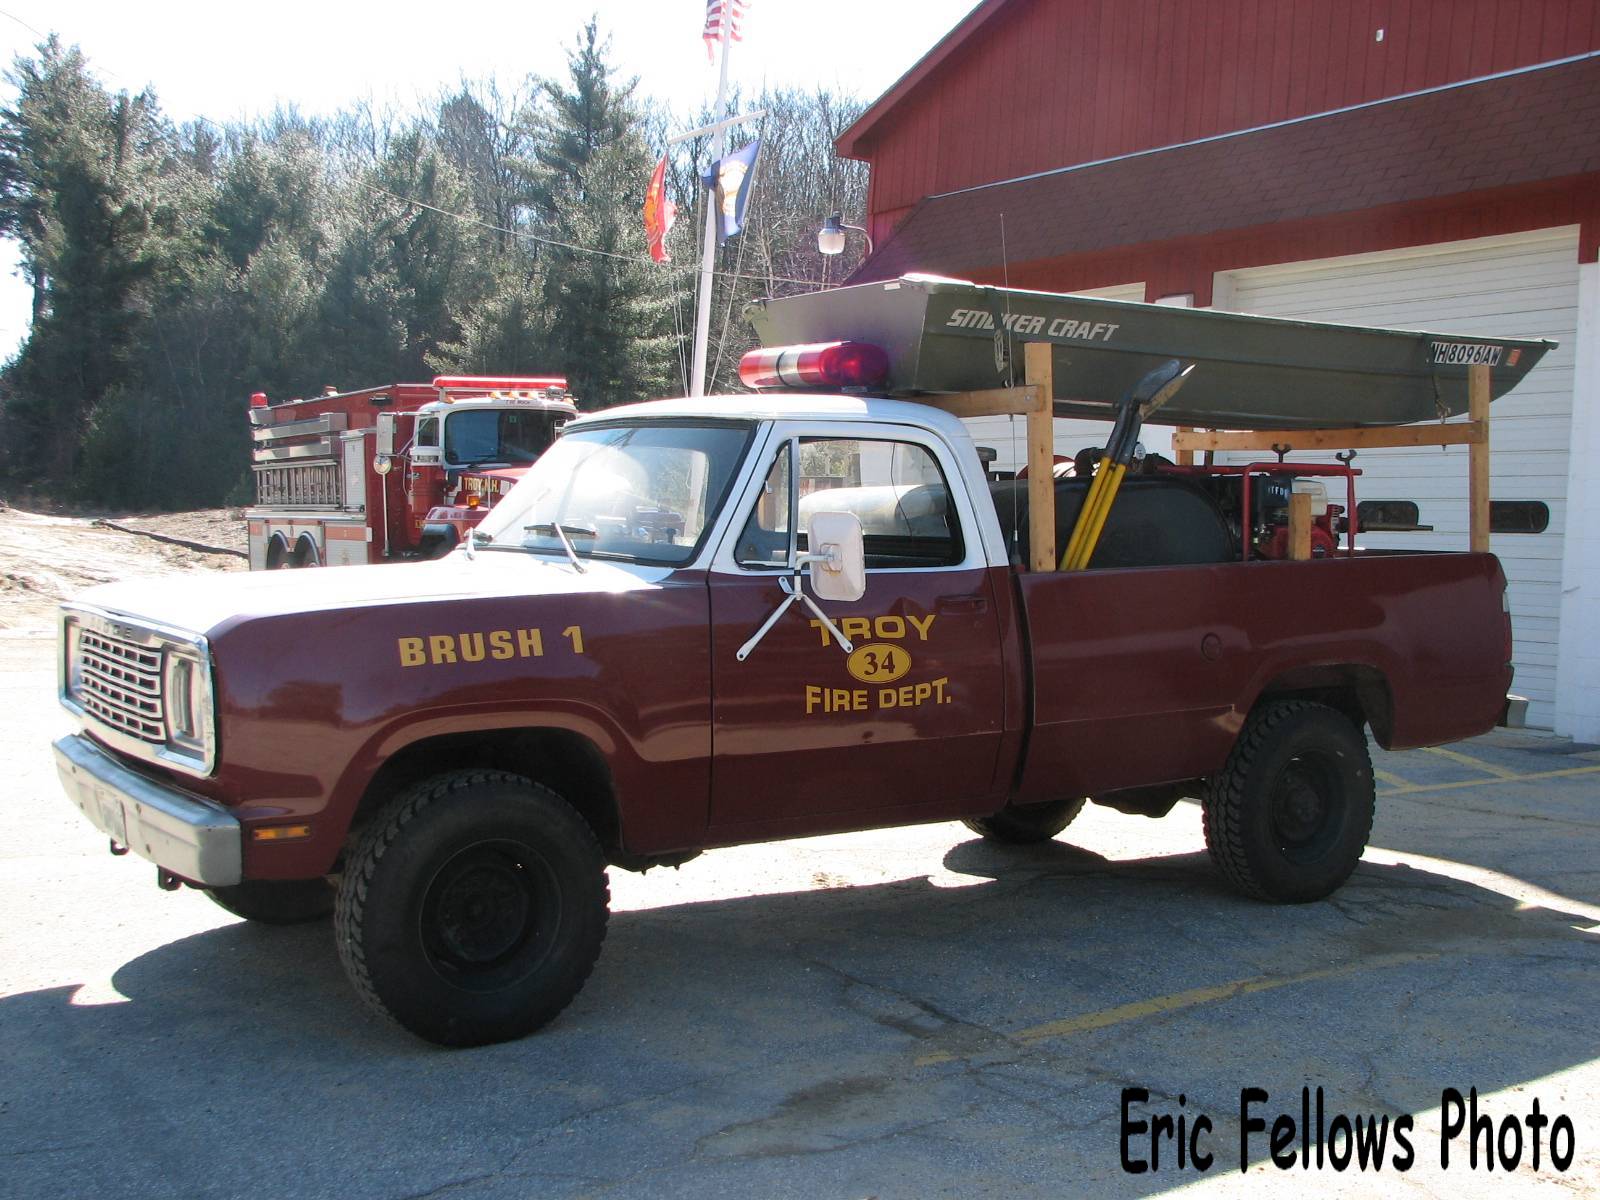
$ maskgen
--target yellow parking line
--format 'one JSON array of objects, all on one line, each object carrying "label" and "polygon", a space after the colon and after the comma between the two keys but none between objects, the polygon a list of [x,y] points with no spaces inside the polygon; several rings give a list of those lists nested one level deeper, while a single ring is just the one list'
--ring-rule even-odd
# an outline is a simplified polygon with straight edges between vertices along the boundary
[{"label": "yellow parking line", "polygon": [[1408,787],[1412,786],[1408,781],[1396,775],[1374,768],[1373,775],[1376,780],[1392,787]]},{"label": "yellow parking line", "polygon": [[1426,752],[1474,769],[1480,770],[1503,779],[1518,778],[1515,772],[1457,751],[1442,747],[1426,747]]},{"label": "yellow parking line", "polygon": [[1600,765],[1525,774],[1514,774],[1506,776],[1429,785],[1413,784],[1384,789],[1379,795],[1404,795],[1498,785],[1510,782],[1528,782],[1585,775],[1600,772]]},{"label": "yellow parking line", "polygon": [[[1437,952],[1372,956],[1338,966],[1312,970],[1290,975],[1252,977],[1217,985],[1186,990],[1029,1027],[1004,1036],[1006,1041],[1024,1046],[1095,1030],[1131,1021],[1303,983],[1338,977],[1363,970],[1429,961],[1441,957]],[[947,1051],[938,1051],[918,1057],[915,1062],[919,1067],[957,1060],[965,1055]]]}]

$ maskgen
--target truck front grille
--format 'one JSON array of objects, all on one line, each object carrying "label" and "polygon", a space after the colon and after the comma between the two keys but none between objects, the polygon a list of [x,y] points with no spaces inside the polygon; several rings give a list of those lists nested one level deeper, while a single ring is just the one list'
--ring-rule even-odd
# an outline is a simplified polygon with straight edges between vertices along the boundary
[{"label": "truck front grille", "polygon": [[162,656],[159,650],[86,628],[81,631],[78,642],[78,690],[75,698],[87,712],[114,728],[148,743],[163,744],[167,738],[162,690]]}]

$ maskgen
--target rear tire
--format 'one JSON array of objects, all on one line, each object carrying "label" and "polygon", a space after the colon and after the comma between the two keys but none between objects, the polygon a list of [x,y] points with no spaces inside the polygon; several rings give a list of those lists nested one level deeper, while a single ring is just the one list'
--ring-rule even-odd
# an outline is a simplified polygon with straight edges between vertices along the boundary
[{"label": "rear tire", "polygon": [[349,978],[369,1006],[427,1041],[446,1046],[480,1045],[523,1037],[549,1022],[572,1000],[592,970],[606,932],[609,894],[601,846],[584,820],[556,793],[519,776],[493,771],[460,771],[422,782],[403,794],[372,822],[357,846],[343,876],[336,913],[337,946]]},{"label": "rear tire", "polygon": [[254,922],[272,925],[291,925],[324,919],[334,911],[336,890],[327,879],[317,878],[308,880],[253,880],[226,887],[204,889],[210,899],[228,912]]},{"label": "rear tire", "polygon": [[1083,809],[1087,798],[1080,797],[1062,800],[1023,805],[1009,806],[990,816],[964,819],[962,823],[969,829],[988,840],[1011,844],[1036,844],[1051,840],[1065,829]]},{"label": "rear tire", "polygon": [[1325,898],[1345,882],[1358,864],[1371,830],[1375,798],[1370,755],[1364,733],[1344,715],[1322,704],[1283,700],[1261,706],[1249,717],[1222,772],[1210,781],[1203,803],[1204,832],[1210,856],[1227,881],[1245,895],[1264,900],[1297,903]]}]

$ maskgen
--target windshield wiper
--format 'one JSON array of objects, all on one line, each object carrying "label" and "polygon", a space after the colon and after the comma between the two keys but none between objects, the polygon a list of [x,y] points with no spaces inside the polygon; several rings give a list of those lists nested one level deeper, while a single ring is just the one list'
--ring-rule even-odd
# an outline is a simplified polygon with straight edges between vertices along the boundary
[{"label": "windshield wiper", "polygon": [[552,534],[557,537],[575,569],[584,574],[586,570],[569,539],[568,534],[596,539],[598,535],[596,530],[587,527],[554,523],[534,523],[522,526],[525,531],[540,534]]}]

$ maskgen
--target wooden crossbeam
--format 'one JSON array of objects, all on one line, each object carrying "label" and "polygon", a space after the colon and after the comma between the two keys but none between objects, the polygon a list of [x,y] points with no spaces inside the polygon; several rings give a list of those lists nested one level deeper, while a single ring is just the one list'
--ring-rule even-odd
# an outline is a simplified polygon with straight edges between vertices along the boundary
[{"label": "wooden crossbeam", "polygon": [[1026,415],[1040,410],[1044,405],[1044,392],[1036,385],[1025,385],[1017,387],[992,389],[951,394],[920,396],[916,400],[961,418],[1004,415]]},{"label": "wooden crossbeam", "polygon": [[1249,431],[1218,431],[1178,430],[1173,435],[1173,446],[1178,453],[1201,451],[1270,451],[1279,445],[1287,445],[1296,451],[1463,445],[1487,445],[1489,424],[1485,418],[1459,423],[1362,428]]}]

